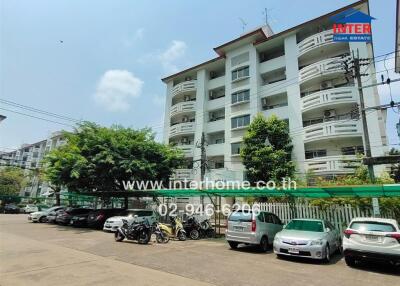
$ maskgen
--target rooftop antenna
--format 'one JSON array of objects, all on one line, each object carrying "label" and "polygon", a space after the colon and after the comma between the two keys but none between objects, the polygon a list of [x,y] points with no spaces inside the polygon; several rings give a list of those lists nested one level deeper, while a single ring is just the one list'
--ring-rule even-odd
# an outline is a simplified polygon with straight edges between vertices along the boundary
[{"label": "rooftop antenna", "polygon": [[264,9],[265,19],[265,24],[268,25],[269,24],[268,13],[268,8],[266,8]]},{"label": "rooftop antenna", "polygon": [[241,20],[243,33],[245,32],[245,29],[248,23],[247,22],[246,23],[244,19],[239,17],[240,22]]}]

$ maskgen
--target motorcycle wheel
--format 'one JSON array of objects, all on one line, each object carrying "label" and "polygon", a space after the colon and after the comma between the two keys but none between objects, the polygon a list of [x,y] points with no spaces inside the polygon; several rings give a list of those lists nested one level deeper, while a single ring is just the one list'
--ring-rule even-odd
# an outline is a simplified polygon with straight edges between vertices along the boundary
[{"label": "motorcycle wheel", "polygon": [[151,237],[149,233],[150,232],[144,231],[142,232],[141,232],[138,239],[138,243],[141,244],[146,244],[150,241],[150,237]]},{"label": "motorcycle wheel", "polygon": [[179,231],[178,235],[178,239],[181,241],[185,241],[187,238],[185,233],[181,231]]},{"label": "motorcycle wheel", "polygon": [[169,235],[166,232],[162,231],[162,234],[157,235],[156,238],[157,243],[168,243],[170,239]]},{"label": "motorcycle wheel", "polygon": [[194,229],[190,231],[189,235],[192,240],[198,240],[200,238],[200,234],[198,230],[196,229]]},{"label": "motorcycle wheel", "polygon": [[216,234],[214,229],[208,229],[206,232],[206,236],[209,238],[213,238],[217,235]]},{"label": "motorcycle wheel", "polygon": [[116,231],[114,235],[115,240],[116,242],[120,242],[124,240],[124,236],[118,231]]}]

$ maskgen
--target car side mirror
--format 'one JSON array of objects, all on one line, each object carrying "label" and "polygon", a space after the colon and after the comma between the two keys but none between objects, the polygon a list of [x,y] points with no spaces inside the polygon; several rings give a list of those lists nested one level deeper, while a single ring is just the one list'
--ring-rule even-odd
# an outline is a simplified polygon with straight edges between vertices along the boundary
[{"label": "car side mirror", "polygon": [[330,232],[331,230],[328,226],[325,230],[326,232]]}]

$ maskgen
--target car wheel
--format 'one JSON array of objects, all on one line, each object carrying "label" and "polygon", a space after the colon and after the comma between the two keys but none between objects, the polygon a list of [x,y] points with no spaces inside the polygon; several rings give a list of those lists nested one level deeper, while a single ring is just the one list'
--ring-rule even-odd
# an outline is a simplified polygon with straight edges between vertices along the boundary
[{"label": "car wheel", "polygon": [[138,243],[141,244],[147,244],[150,240],[151,236],[150,236],[149,232],[145,231],[141,231],[143,232],[139,235]]},{"label": "car wheel", "polygon": [[120,242],[123,241],[124,237],[119,231],[116,231],[114,235],[115,240],[116,242]]},{"label": "car wheel", "polygon": [[179,231],[178,235],[178,239],[181,241],[185,241],[186,240],[186,236],[185,232],[181,231]]},{"label": "car wheel", "polygon": [[280,254],[276,254],[276,257],[279,259],[283,259],[284,257],[284,255]]},{"label": "car wheel", "polygon": [[354,257],[349,256],[345,256],[345,262],[347,266],[354,267],[355,265],[355,261]]},{"label": "car wheel", "polygon": [[46,217],[43,216],[39,218],[39,222],[42,223],[46,222]]},{"label": "car wheel", "polygon": [[325,263],[329,263],[330,261],[331,256],[330,253],[330,249],[329,245],[326,245],[325,250],[325,256],[324,261]]},{"label": "car wheel", "polygon": [[263,236],[260,242],[260,248],[262,252],[267,252],[267,251],[269,247],[268,242],[268,238],[264,236]]},{"label": "car wheel", "polygon": [[237,249],[238,247],[238,242],[228,241],[229,245],[230,245],[231,249]]}]

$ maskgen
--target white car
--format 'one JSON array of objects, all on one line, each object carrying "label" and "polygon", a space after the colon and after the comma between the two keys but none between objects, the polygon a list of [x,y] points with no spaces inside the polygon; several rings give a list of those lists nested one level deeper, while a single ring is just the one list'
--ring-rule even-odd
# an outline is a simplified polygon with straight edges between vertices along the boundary
[{"label": "white car", "polygon": [[56,211],[61,209],[65,207],[60,206],[56,206],[42,211],[38,211],[30,213],[28,216],[28,220],[32,221],[33,222],[46,222],[47,215],[52,211]]},{"label": "white car", "polygon": [[39,208],[35,205],[31,204],[27,204],[24,208],[24,212],[27,213],[31,213],[40,211],[39,210]]},{"label": "white car", "polygon": [[356,261],[365,259],[379,261],[385,261],[394,264],[400,263],[400,230],[397,221],[393,219],[373,218],[355,218],[350,223],[348,227],[344,232],[343,243],[343,250],[346,264],[349,266],[354,266]]},{"label": "white car", "polygon": [[129,210],[122,211],[120,215],[118,216],[111,217],[106,220],[104,224],[103,231],[111,232],[115,232],[118,228],[119,227],[123,225],[122,219],[124,219],[128,220],[128,223],[132,223],[135,219],[135,216],[137,216],[137,222],[140,222],[146,219],[148,220],[150,224],[151,224],[157,221],[157,216],[155,212],[153,210],[149,209],[150,210],[144,209],[127,209]]}]

